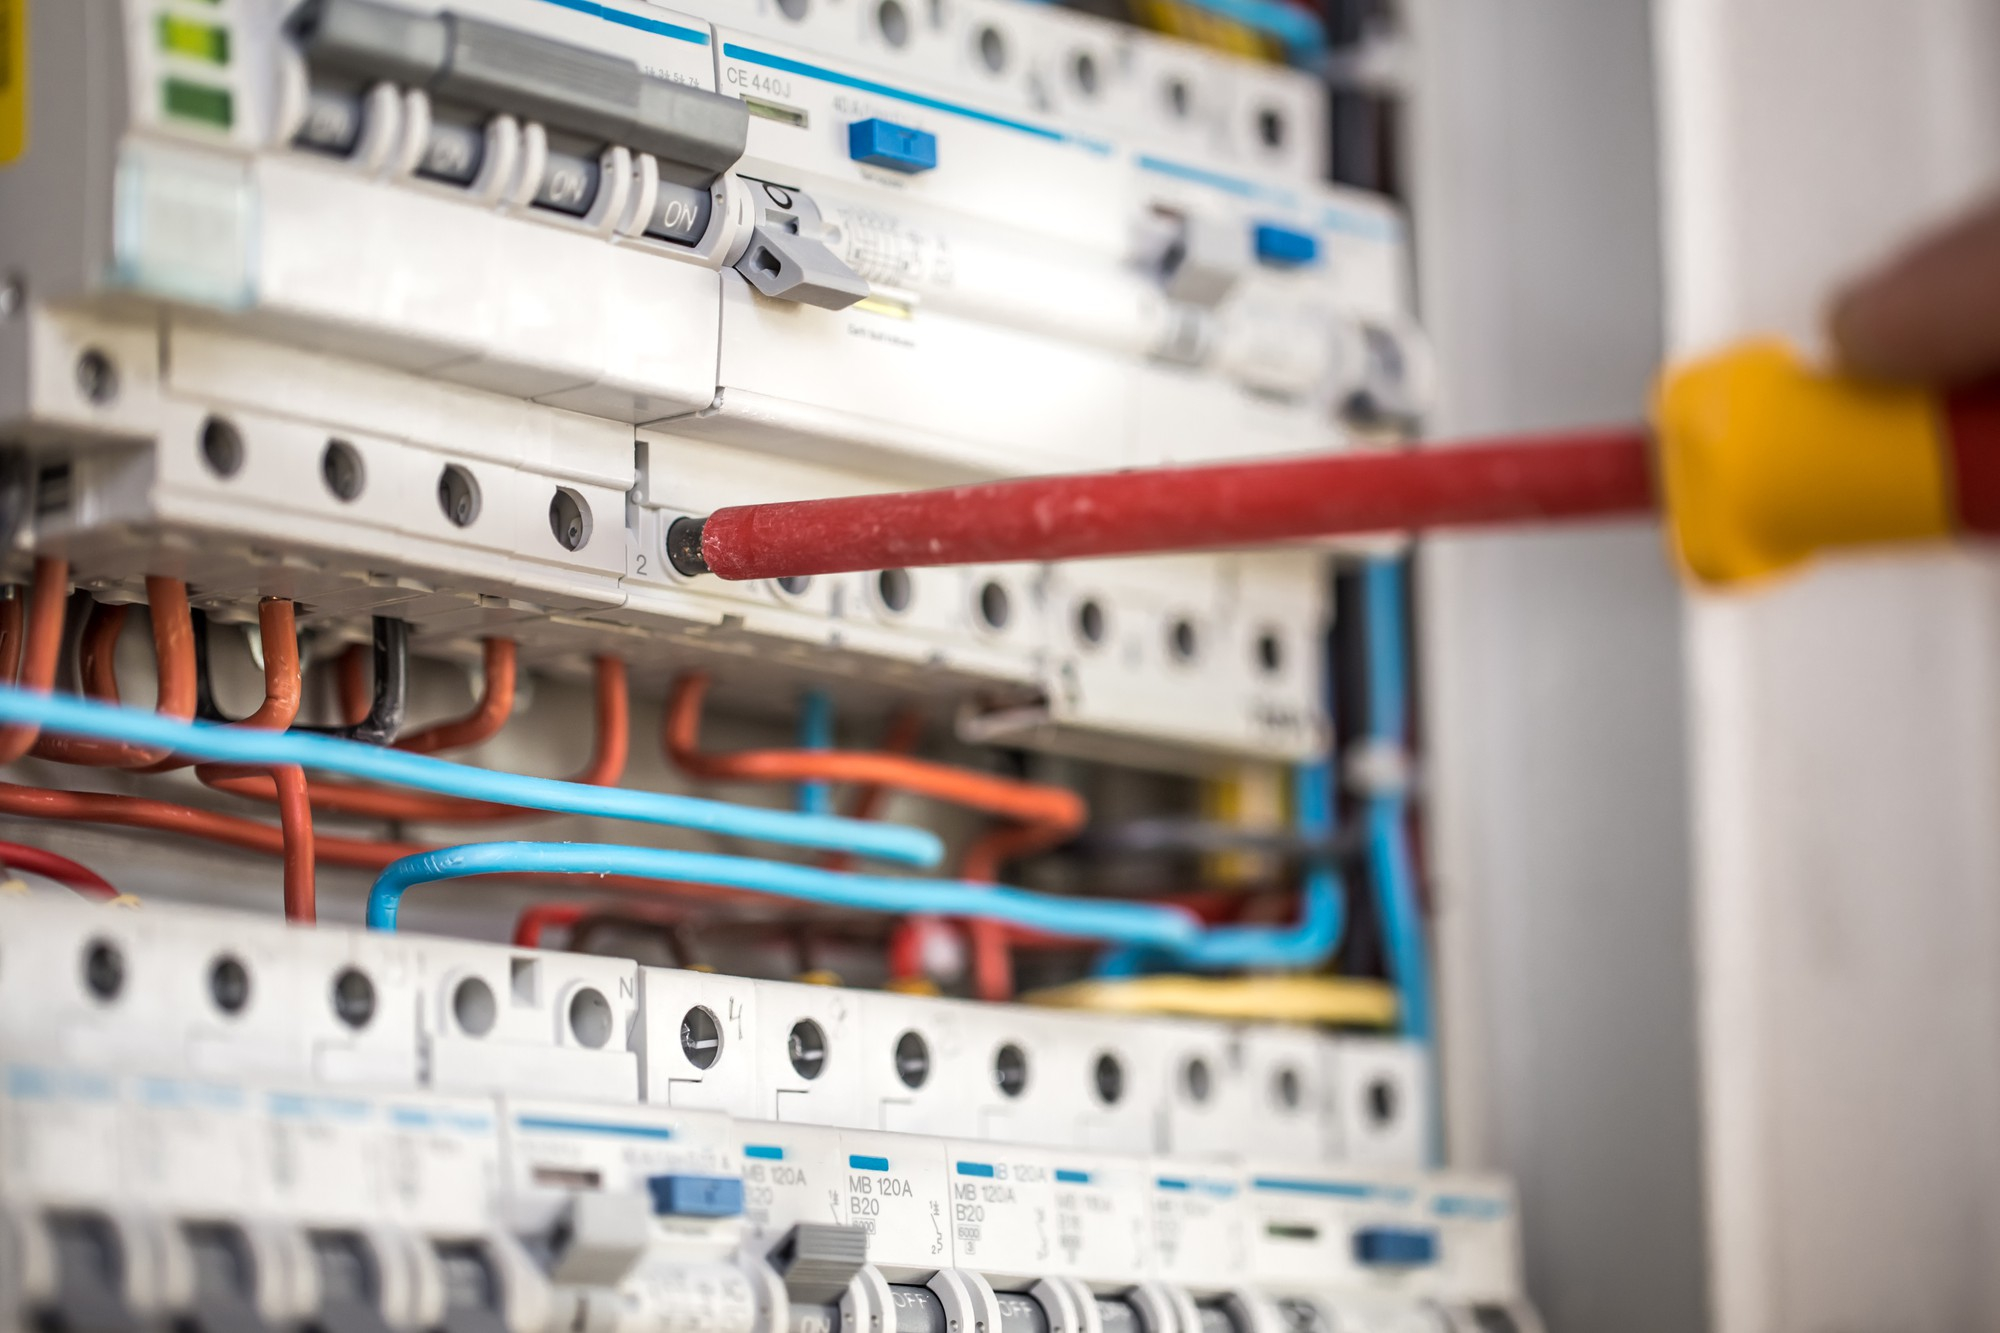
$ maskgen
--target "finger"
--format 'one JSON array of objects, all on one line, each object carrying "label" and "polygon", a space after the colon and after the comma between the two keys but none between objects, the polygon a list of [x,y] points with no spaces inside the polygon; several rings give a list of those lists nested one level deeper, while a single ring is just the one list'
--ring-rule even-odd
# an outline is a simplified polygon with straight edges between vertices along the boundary
[{"label": "finger", "polygon": [[1829,311],[1829,333],[1843,369],[1872,379],[1956,385],[2000,373],[2000,196],[1995,196],[1944,228],[1930,234],[1838,293]]}]

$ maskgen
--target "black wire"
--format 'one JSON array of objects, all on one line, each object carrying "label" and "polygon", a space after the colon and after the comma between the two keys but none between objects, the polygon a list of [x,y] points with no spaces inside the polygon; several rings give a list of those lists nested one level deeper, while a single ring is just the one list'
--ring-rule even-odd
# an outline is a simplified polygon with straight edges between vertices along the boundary
[{"label": "black wire", "polygon": [[218,723],[232,721],[222,714],[214,698],[212,682],[208,617],[203,609],[196,607],[190,611],[196,676],[196,717],[201,720]]},{"label": "black wire", "polygon": [[1078,852],[1097,857],[1169,854],[1200,855],[1242,853],[1275,856],[1292,862],[1324,857],[1347,861],[1361,855],[1365,838],[1359,827],[1345,829],[1329,837],[1309,838],[1287,829],[1257,829],[1216,822],[1170,818],[1139,819],[1088,834],[1073,845]]},{"label": "black wire", "polygon": [[361,722],[348,726],[322,727],[297,727],[293,729],[376,745],[386,745],[394,741],[406,719],[408,664],[408,624],[387,616],[375,616],[373,622],[374,691],[370,712]]}]

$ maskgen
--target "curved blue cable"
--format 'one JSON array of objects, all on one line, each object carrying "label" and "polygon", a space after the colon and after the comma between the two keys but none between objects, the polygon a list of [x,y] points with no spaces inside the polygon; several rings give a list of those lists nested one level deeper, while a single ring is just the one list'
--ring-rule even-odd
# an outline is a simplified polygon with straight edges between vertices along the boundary
[{"label": "curved blue cable", "polygon": [[959,881],[912,879],[837,872],[809,866],[717,854],[605,844],[524,842],[473,843],[405,857],[387,866],[370,890],[366,921],[372,929],[394,930],[400,901],[408,890],[422,883],[489,874],[538,873],[626,876],[724,886],[840,907],[888,913],[919,913],[988,919],[1073,937],[1109,939],[1168,949],[1182,948],[1202,933],[1198,920],[1181,909],[1154,904],[1055,897],[1018,889]]},{"label": "curved blue cable", "polygon": [[[1428,958],[1423,923],[1416,899],[1413,864],[1406,833],[1407,795],[1398,791],[1371,797],[1367,807],[1367,837],[1380,920],[1392,976],[1398,992],[1400,1023],[1405,1035],[1428,1045],[1433,1036]],[[1364,573],[1368,713],[1370,739],[1401,747],[1407,738],[1408,670],[1404,605],[1404,565],[1400,558],[1370,561]]]},{"label": "curved blue cable", "polygon": [[61,733],[167,749],[198,760],[251,765],[298,765],[322,772],[469,799],[554,812],[604,817],[858,855],[922,867],[937,865],[944,855],[941,840],[928,830],[900,825],[765,809],[686,796],[596,786],[475,768],[416,754],[307,733],[266,731],[180,721],[144,710],[0,686],[0,723],[31,723]]},{"label": "curved blue cable", "polygon": [[[1366,807],[1366,839],[1382,933],[1397,994],[1401,1031],[1420,1045],[1432,1089],[1438,1086],[1428,954],[1407,827],[1408,793],[1399,790],[1371,796]],[[1405,560],[1371,561],[1364,574],[1370,733],[1373,741],[1403,747],[1407,738],[1409,668],[1404,594]],[[1433,1090],[1426,1133],[1427,1158],[1435,1165],[1443,1160],[1443,1133],[1437,1093]]]},{"label": "curved blue cable", "polygon": [[[1164,953],[1127,946],[1107,951],[1093,965],[1093,974],[1104,978],[1137,975],[1153,965],[1176,965],[1199,970],[1312,968],[1326,961],[1338,947],[1345,926],[1345,891],[1337,865],[1331,858],[1317,858],[1309,865],[1300,898],[1300,919],[1292,926],[1220,926],[1205,931],[1186,946]],[[1333,769],[1329,761],[1322,760],[1297,766],[1293,784],[1294,828],[1308,838],[1325,839],[1334,831]]]},{"label": "curved blue cable", "polygon": [[[805,749],[825,751],[832,748],[834,728],[833,704],[830,696],[823,690],[810,690],[802,697],[799,724],[800,746]],[[825,815],[833,813],[831,784],[823,781],[812,781],[799,784],[796,803],[798,810],[805,814]]]}]

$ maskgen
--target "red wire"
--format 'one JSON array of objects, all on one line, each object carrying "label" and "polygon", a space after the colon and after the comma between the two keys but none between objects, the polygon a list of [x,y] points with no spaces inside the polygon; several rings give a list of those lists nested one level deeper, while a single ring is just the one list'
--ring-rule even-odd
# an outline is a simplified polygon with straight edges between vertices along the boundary
[{"label": "red wire", "polygon": [[[322,780],[309,785],[315,808],[356,816],[408,822],[473,822],[514,820],[540,816],[542,812],[464,798],[405,792]],[[629,694],[626,669],[622,660],[606,656],[596,660],[594,752],[590,762],[569,781],[596,786],[615,786],[621,780],[629,752]],[[267,803],[277,800],[276,789],[267,777],[250,770],[209,783],[217,790]]]},{"label": "red wire", "polygon": [[[7,680],[17,679],[22,688],[46,694],[52,688],[60,655],[69,582],[67,561],[41,556],[35,561],[31,602],[25,615],[29,622],[24,645],[22,596],[18,590],[0,608],[0,665]],[[0,765],[11,764],[26,755],[35,743],[40,729],[34,724],[15,724],[0,727]]]},{"label": "red wire", "polygon": [[118,896],[118,890],[100,875],[77,862],[55,853],[25,844],[0,841],[0,860],[10,869],[39,875],[57,882],[83,896],[100,899],[110,899]]},{"label": "red wire", "polygon": [[[191,614],[184,581],[165,577],[146,578],[157,666],[157,712],[183,721],[193,718],[196,703],[197,669]],[[77,765],[133,769],[158,764],[169,757],[166,749],[90,738],[53,735],[39,738],[30,751],[34,757]],[[82,660],[86,685],[115,701],[117,690],[110,654],[124,616],[93,617],[85,636]]]},{"label": "red wire", "polygon": [[514,705],[517,679],[516,645],[511,639],[489,638],[483,644],[483,695],[473,710],[461,718],[435,725],[398,739],[395,748],[423,754],[477,745],[497,734],[509,719]]},{"label": "red wire", "polygon": [[343,651],[336,664],[336,682],[339,708],[343,725],[356,726],[366,719],[372,708],[372,695],[367,670],[370,647],[363,643],[352,643]]},{"label": "red wire", "polygon": [[[249,729],[282,730],[289,729],[302,703],[302,674],[297,645],[294,604],[287,599],[267,598],[259,603],[260,638],[263,646],[265,697],[254,712],[232,725]],[[165,760],[137,771],[149,773],[166,772],[188,767],[192,761],[172,755]],[[116,678],[107,680],[104,693],[92,695],[117,702]]]},{"label": "red wire", "polygon": [[[269,775],[285,793],[279,829],[155,801],[105,794],[60,792],[0,783],[0,809],[50,818],[77,819],[194,833],[278,853],[283,859],[284,900],[288,919],[315,920],[315,854],[311,814],[301,770],[292,767],[271,770]],[[164,597],[167,606],[155,608],[154,622],[163,683],[171,672],[176,683],[160,687],[162,700],[178,704],[183,676],[188,704],[186,716],[192,716],[195,673],[193,639],[184,586],[178,580],[148,579],[149,590]],[[251,721],[288,724],[296,708],[299,672],[290,603],[260,604],[260,623],[277,633],[267,645],[267,699]],[[61,614],[34,614],[23,643],[19,596],[0,606],[0,671],[10,674],[23,655],[32,665],[45,659],[49,635],[61,639]],[[55,757],[84,755],[73,762],[99,763],[114,755],[158,764],[157,751],[111,743],[87,749],[61,743],[75,738],[49,736],[34,744],[33,753]],[[115,696],[116,683],[105,664],[109,654],[104,624],[117,625],[122,617],[105,617],[98,622],[97,655],[85,677],[92,685]],[[38,585],[36,609],[62,600]],[[269,685],[274,679],[280,683],[275,696]]]},{"label": "red wire", "polygon": [[551,927],[562,929],[574,926],[579,920],[599,909],[593,904],[577,901],[552,901],[532,904],[518,916],[512,940],[517,947],[540,948],[543,932]]}]

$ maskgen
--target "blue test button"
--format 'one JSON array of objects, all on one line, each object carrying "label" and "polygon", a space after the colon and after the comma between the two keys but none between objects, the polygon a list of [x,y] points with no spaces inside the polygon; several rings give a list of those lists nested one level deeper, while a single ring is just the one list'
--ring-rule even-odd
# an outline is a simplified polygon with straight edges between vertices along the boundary
[{"label": "blue test button", "polygon": [[737,1177],[670,1174],[651,1176],[648,1181],[655,1215],[664,1216],[707,1217],[715,1218],[737,1216],[743,1212],[745,1198],[743,1181]]},{"label": "blue test button", "polygon": [[1354,1254],[1358,1263],[1374,1267],[1413,1267],[1434,1263],[1437,1257],[1437,1241],[1434,1231],[1391,1227],[1367,1227],[1356,1232],[1353,1239]]},{"label": "blue test button", "polygon": [[1314,262],[1318,254],[1318,240],[1313,234],[1271,223],[1257,223],[1254,228],[1253,241],[1255,257],[1263,264],[1276,267],[1298,267]]},{"label": "blue test button", "polygon": [[848,136],[850,156],[855,161],[907,174],[917,174],[937,167],[937,139],[932,133],[877,118],[850,123]]}]

